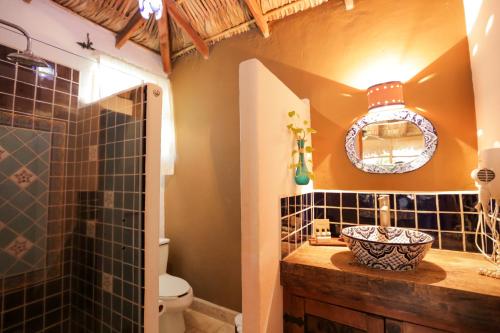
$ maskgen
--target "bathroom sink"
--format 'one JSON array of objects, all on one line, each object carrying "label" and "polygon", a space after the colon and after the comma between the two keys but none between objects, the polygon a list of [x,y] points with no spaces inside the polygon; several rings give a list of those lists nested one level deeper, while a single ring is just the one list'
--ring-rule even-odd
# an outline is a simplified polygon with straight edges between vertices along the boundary
[{"label": "bathroom sink", "polygon": [[434,238],[428,234],[415,230],[403,228],[391,227],[369,226],[355,226],[342,229],[342,236],[358,262],[372,268],[399,271],[403,271],[415,269],[422,260],[432,245]]}]

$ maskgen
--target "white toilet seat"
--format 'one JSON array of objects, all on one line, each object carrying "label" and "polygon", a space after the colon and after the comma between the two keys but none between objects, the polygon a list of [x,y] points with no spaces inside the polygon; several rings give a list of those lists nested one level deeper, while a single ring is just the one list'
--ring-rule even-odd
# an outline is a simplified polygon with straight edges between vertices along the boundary
[{"label": "white toilet seat", "polygon": [[173,276],[168,274],[161,274],[159,277],[159,296],[161,299],[176,298],[180,297],[184,295],[188,294],[192,287],[184,280],[178,277]]}]

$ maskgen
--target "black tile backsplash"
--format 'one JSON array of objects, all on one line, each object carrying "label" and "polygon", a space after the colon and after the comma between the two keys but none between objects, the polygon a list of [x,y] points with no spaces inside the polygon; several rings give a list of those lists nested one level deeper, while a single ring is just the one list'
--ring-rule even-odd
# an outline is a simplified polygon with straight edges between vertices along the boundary
[{"label": "black tile backsplash", "polygon": [[436,200],[436,196],[434,195],[416,195],[417,206],[417,210],[422,211],[436,211],[437,209]]},{"label": "black tile backsplash", "polygon": [[460,204],[460,196],[457,194],[439,194],[438,197],[439,210],[442,212],[446,211],[447,212],[459,212],[461,211]]},{"label": "black tile backsplash", "polygon": [[439,216],[441,228],[442,231],[457,231],[462,232],[461,214],[447,213],[440,213]]},{"label": "black tile backsplash", "polygon": [[475,194],[463,194],[462,197],[463,212],[475,212],[477,211],[476,206],[478,202],[478,196]]},{"label": "black tile backsplash", "polygon": [[463,217],[464,221],[464,230],[466,231],[475,232],[477,227],[478,221],[478,214],[464,213]]},{"label": "black tile backsplash", "polygon": [[362,208],[375,208],[375,194],[367,193],[359,193],[358,196],[359,207]]},{"label": "black tile backsplash", "polygon": [[359,222],[360,224],[375,225],[376,223],[376,211],[373,210],[359,209],[359,215],[358,213],[359,218]]},{"label": "black tile backsplash", "polygon": [[[306,241],[310,234],[312,218],[314,214],[312,202],[319,198],[314,198],[312,193],[305,194],[280,199],[281,219],[281,248],[282,258],[292,252]],[[324,202],[324,197],[317,202]],[[319,212],[315,215],[320,216]]]},{"label": "black tile backsplash", "polygon": [[464,250],[463,243],[463,236],[465,236],[461,233],[440,232],[441,242],[441,247],[444,249],[451,250],[462,251]]},{"label": "black tile backsplash", "polygon": [[[281,198],[281,215],[287,226],[289,216],[301,216],[302,212],[307,211],[311,216],[302,229],[286,229],[282,227],[282,240],[283,258],[309,238],[309,229],[313,219],[329,219],[332,235],[338,236],[343,227],[357,224],[378,225],[378,197],[382,195],[388,195],[390,200],[391,225],[401,227],[418,229],[428,233],[435,237],[433,248],[472,252],[477,252],[474,237],[479,215],[475,209],[478,199],[477,193],[473,192],[399,193],[384,193],[329,191],[316,191],[306,195]],[[313,206],[305,206],[305,198],[313,198]]]},{"label": "black tile backsplash", "polygon": [[356,198],[357,194],[355,193],[342,193],[341,199],[342,205],[342,207],[357,207],[357,200]]},{"label": "black tile backsplash", "polygon": [[[331,221],[340,221],[340,208],[326,208],[326,218],[330,220]],[[322,210],[322,208],[319,208],[319,210]],[[324,218],[322,217],[324,216],[320,217],[318,218]],[[316,213],[316,210],[315,211]]]},{"label": "black tile backsplash", "polygon": [[415,209],[415,196],[411,194],[396,194],[395,198],[396,202],[396,206],[398,210],[404,210],[411,211]]},{"label": "black tile backsplash", "polygon": [[[339,207],[340,205],[340,193],[326,193],[326,206],[335,207]],[[316,196],[316,193],[315,194]]]},{"label": "black tile backsplash", "polygon": [[399,227],[410,228],[414,228],[416,227],[415,214],[414,212],[398,211],[397,212],[397,226]]},{"label": "black tile backsplash", "polygon": [[346,208],[342,208],[342,214],[341,212],[342,220],[343,222],[355,224],[357,223],[357,210],[355,209]]},{"label": "black tile backsplash", "polygon": [[419,229],[434,230],[438,230],[438,223],[437,212],[423,213],[418,212],[417,214],[418,226]]}]

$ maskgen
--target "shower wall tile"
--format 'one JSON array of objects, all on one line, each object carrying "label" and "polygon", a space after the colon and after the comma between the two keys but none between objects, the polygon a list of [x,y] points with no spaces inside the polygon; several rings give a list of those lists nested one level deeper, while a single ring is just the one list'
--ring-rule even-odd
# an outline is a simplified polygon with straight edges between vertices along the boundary
[{"label": "shower wall tile", "polygon": [[2,200],[0,204],[0,222],[2,226],[0,230],[0,259],[2,263],[0,267],[0,278],[18,274],[26,273],[45,266],[45,240],[47,236],[48,191],[49,179],[49,169],[50,133],[3,126],[0,126],[0,146],[5,147],[0,152],[3,156],[0,161],[0,196]]},{"label": "shower wall tile", "polygon": [[[0,44],[0,124],[2,129],[22,134],[10,135],[7,144],[0,144],[0,195],[9,194],[7,207],[2,196],[0,203],[5,214],[0,214],[0,232],[5,233],[9,231],[16,236],[17,244],[11,236],[0,237],[4,241],[0,246],[0,261],[8,260],[5,251],[25,265],[17,265],[24,273],[5,276],[0,272],[0,332],[69,331],[71,236],[73,229],[73,213],[71,197],[66,195],[65,188],[69,183],[66,168],[66,159],[72,156],[68,142],[77,133],[70,124],[71,114],[76,114],[76,104],[60,106],[69,110],[68,118],[58,112],[54,115],[54,97],[56,77],[7,61],[4,55],[17,51]],[[65,86],[78,87],[79,72],[70,68],[72,75]],[[70,92],[75,103],[78,97],[78,89]],[[14,149],[15,163],[7,156]],[[1,299],[10,299],[3,308]],[[36,135],[37,140],[30,140],[30,135]],[[0,270],[8,269],[1,263]]]},{"label": "shower wall tile", "polygon": [[[144,187],[143,177],[144,169],[144,151],[145,141],[143,130],[145,119],[142,87],[119,95],[130,100],[135,104],[134,110],[116,110],[117,103],[111,99],[83,107],[78,110],[75,126],[77,134],[74,139],[74,160],[68,167],[73,171],[71,184],[76,202],[75,221],[72,254],[72,293],[71,320],[72,330],[79,332],[138,332],[143,325],[142,317],[143,273],[143,231],[144,207],[143,203]],[[113,110],[103,107],[108,104]]]}]

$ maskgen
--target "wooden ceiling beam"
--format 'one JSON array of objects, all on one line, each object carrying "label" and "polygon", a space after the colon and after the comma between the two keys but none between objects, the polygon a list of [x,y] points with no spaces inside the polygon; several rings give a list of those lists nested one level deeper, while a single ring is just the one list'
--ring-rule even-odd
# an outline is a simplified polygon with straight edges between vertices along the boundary
[{"label": "wooden ceiling beam", "polygon": [[174,21],[189,37],[200,54],[202,54],[205,59],[208,59],[209,51],[208,46],[198,33],[194,30],[190,23],[184,18],[178,5],[172,0],[163,0],[165,1],[168,13]]},{"label": "wooden ceiling beam", "polygon": [[354,0],[344,0],[345,4],[346,11],[347,10],[352,10],[354,7]]},{"label": "wooden ceiling beam", "polygon": [[146,23],[146,21],[141,15],[138,9],[137,11],[132,18],[131,18],[123,29],[117,33],[115,47],[117,48],[121,48],[131,37],[136,31]]},{"label": "wooden ceiling beam", "polygon": [[163,69],[166,74],[171,74],[171,67],[170,48],[168,19],[166,2],[163,0],[163,12],[161,18],[157,22],[158,27],[159,45],[161,57],[162,59]]},{"label": "wooden ceiling beam", "polygon": [[263,15],[261,7],[253,0],[244,0],[250,11],[255,20],[255,22],[258,27],[265,38],[269,37],[270,33],[269,32],[269,26],[266,19]]}]

